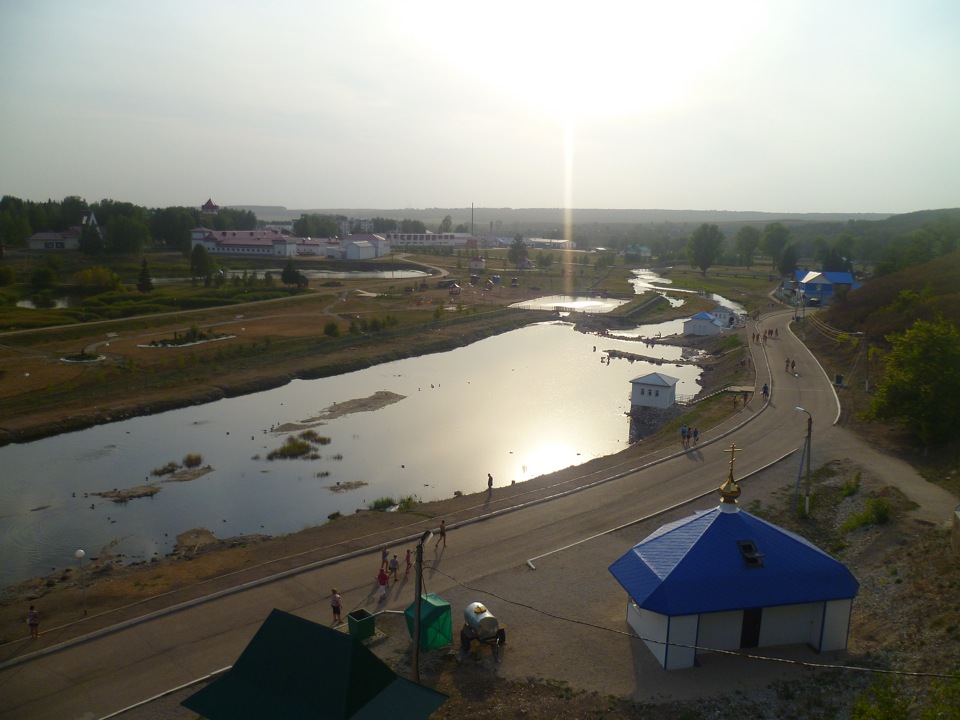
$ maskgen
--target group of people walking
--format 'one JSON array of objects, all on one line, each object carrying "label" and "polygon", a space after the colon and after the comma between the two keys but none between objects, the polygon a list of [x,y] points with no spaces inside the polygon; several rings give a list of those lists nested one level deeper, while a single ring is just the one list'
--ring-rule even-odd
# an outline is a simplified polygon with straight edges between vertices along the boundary
[{"label": "group of people walking", "polygon": [[752,340],[754,344],[765,344],[768,339],[779,338],[779,332],[778,328],[774,328],[756,332],[752,334]]},{"label": "group of people walking", "polygon": [[685,425],[681,427],[681,445],[685,449],[698,444],[700,438],[700,434],[698,428],[689,428]]},{"label": "group of people walking", "polygon": [[[378,590],[378,602],[382,602],[387,598],[391,577],[395,584],[402,581],[399,575],[401,563],[397,554],[391,554],[387,544],[383,544],[380,549],[381,562],[376,579]],[[342,622],[342,610],[343,600],[337,588],[332,588],[330,596],[333,623],[338,624]],[[446,522],[442,519],[437,532],[436,550],[441,545],[446,548]],[[414,565],[413,550],[408,548],[403,562],[405,567],[403,580],[408,576]]]}]

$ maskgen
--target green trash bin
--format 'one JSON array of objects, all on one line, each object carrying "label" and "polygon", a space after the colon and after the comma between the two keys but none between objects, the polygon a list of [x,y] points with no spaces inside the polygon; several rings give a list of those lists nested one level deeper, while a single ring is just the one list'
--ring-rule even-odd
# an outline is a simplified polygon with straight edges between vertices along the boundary
[{"label": "green trash bin", "polygon": [[835,385],[840,386],[842,386],[844,381],[844,375],[842,374],[835,374]]},{"label": "green trash bin", "polygon": [[375,636],[375,616],[362,608],[353,611],[348,614],[348,626],[349,634],[353,639],[362,640]]}]

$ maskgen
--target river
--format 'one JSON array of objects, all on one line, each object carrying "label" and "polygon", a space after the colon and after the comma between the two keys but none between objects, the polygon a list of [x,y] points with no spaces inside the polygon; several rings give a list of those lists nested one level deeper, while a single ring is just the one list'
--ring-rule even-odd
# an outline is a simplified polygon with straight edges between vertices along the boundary
[{"label": "river", "polygon": [[[558,321],[530,326],[444,353],[406,359],[331,378],[293,382],[281,388],[0,448],[0,543],[3,553],[0,588],[72,563],[74,551],[82,547],[90,558],[109,550],[129,563],[167,554],[180,532],[203,526],[219,537],[261,533],[278,536],[324,522],[331,513],[350,514],[380,498],[412,496],[427,501],[486,489],[487,472],[494,476],[496,487],[522,481],[623,450],[628,441],[631,379],[655,370],[679,378],[678,395],[697,394],[698,367],[678,364],[680,347],[640,345],[628,339],[587,335],[574,331],[569,323]],[[336,404],[368,397],[379,390],[403,397],[380,410],[344,414],[313,428],[330,443],[317,446],[315,460],[266,460],[292,433],[271,431],[282,424],[308,422]],[[161,483],[150,472],[171,462],[180,463],[188,453],[199,453],[213,471],[188,482]],[[92,493],[157,482],[159,493],[117,504]],[[607,349],[662,356],[664,365],[616,360],[601,362]],[[358,483],[356,490],[337,492]]]}]

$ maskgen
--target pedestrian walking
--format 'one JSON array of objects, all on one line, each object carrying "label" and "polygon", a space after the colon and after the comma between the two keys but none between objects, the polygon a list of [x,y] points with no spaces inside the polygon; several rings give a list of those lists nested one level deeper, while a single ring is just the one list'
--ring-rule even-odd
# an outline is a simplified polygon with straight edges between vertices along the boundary
[{"label": "pedestrian walking", "polygon": [[795,372],[795,364],[796,366],[795,360],[792,360],[790,366],[791,372]]},{"label": "pedestrian walking", "polygon": [[748,402],[749,398],[749,394],[748,391],[744,391],[743,396],[743,402],[744,408]]},{"label": "pedestrian walking", "polygon": [[441,520],[441,522],[438,531],[438,538],[435,544],[435,550],[440,544],[442,540],[443,543],[443,547],[446,548],[446,529],[445,520]]},{"label": "pedestrian walking", "polygon": [[687,441],[687,430],[686,425],[682,426],[680,431],[681,445],[682,447],[686,447]]},{"label": "pedestrian walking", "polygon": [[34,605],[30,605],[28,613],[27,622],[29,627],[31,639],[37,639],[39,632],[39,622],[40,620],[38,611]]},{"label": "pedestrian walking", "polygon": [[411,558],[412,551],[408,548],[406,552],[405,562],[406,564],[405,576],[409,574],[413,564]]},{"label": "pedestrian walking", "polygon": [[389,577],[384,569],[382,567],[378,573],[377,580],[380,588],[379,593],[379,600],[381,601],[385,599],[388,593]]},{"label": "pedestrian walking", "polygon": [[785,371],[789,371],[790,369],[790,360],[791,359],[787,358],[785,360]]},{"label": "pedestrian walking", "polygon": [[330,601],[333,617],[333,623],[342,623],[341,617],[342,599],[336,588],[333,588],[331,592]]},{"label": "pedestrian walking", "polygon": [[493,479],[492,474],[488,473],[487,485],[488,489],[488,495],[492,494],[493,484]]},{"label": "pedestrian walking", "polygon": [[768,398],[769,394],[769,389],[767,384],[765,383],[762,389],[763,398],[766,400]]},{"label": "pedestrian walking", "polygon": [[389,554],[388,547],[385,543],[381,548],[381,568],[385,570],[389,567]]},{"label": "pedestrian walking", "polygon": [[693,431],[693,444],[697,446],[699,439],[700,436],[698,428],[695,427]]},{"label": "pedestrian walking", "polygon": [[778,328],[775,328],[774,333],[776,338],[778,339],[779,337],[779,333]]},{"label": "pedestrian walking", "polygon": [[393,576],[395,582],[399,582],[398,574],[399,566],[399,562],[396,554],[394,554],[392,558],[389,562],[389,574]]}]

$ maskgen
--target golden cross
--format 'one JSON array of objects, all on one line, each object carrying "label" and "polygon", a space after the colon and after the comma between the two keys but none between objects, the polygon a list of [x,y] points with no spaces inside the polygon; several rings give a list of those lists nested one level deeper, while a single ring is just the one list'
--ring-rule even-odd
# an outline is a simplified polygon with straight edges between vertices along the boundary
[{"label": "golden cross", "polygon": [[735,453],[743,450],[741,448],[737,448],[734,442],[729,449],[723,451],[731,454],[730,461],[730,474],[732,478],[732,476],[735,459]]}]

